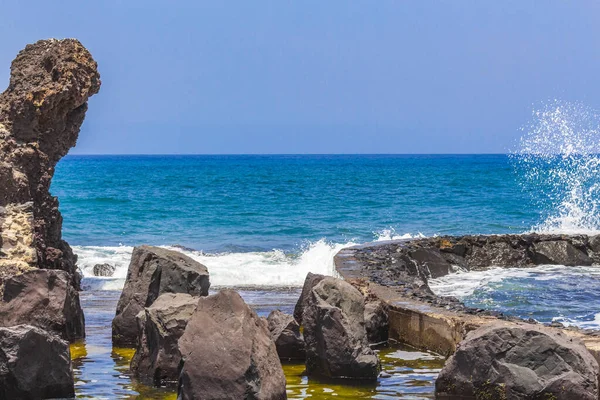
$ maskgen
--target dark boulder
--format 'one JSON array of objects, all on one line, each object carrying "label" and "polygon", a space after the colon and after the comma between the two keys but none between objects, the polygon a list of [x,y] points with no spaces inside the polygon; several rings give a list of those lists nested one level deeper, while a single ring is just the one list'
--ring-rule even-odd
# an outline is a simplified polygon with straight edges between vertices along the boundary
[{"label": "dark boulder", "polygon": [[137,341],[138,327],[136,317],[140,311],[149,306],[163,293],[185,293],[195,296],[207,296],[210,285],[208,271],[204,265],[179,252],[151,246],[142,246],[134,248],[125,284],[118,303],[115,317],[112,324],[112,335],[114,344],[124,346],[134,346]]},{"label": "dark boulder", "polygon": [[582,342],[559,331],[535,325],[495,323],[478,329],[469,333],[464,341],[460,343],[455,354],[448,359],[436,382],[436,393],[438,397],[460,399],[515,399],[598,400],[598,364]]},{"label": "dark boulder", "polygon": [[447,275],[452,272],[452,267],[450,263],[446,261],[446,260],[439,250],[435,248],[420,248],[409,253],[410,258],[416,262],[421,272],[428,278],[438,278]]},{"label": "dark boulder", "polygon": [[104,263],[106,264],[96,264],[93,268],[93,272],[94,276],[103,277],[111,277],[113,276],[116,269],[116,267],[112,265],[108,264]]},{"label": "dark boulder", "polygon": [[181,354],[178,347],[178,340],[183,334],[188,322],[196,308],[199,298],[181,293],[176,294],[166,293],[160,296],[153,304],[138,315],[139,333],[139,341],[136,352],[131,363],[131,370],[137,378],[146,384],[159,386],[177,382],[179,373],[178,368],[181,361]]},{"label": "dark boulder", "polygon": [[318,274],[314,274],[309,272],[306,277],[303,286],[301,294],[295,306],[293,315],[295,319],[298,323],[302,325],[303,317],[303,311],[306,304],[311,291],[313,287],[317,285],[326,276]]},{"label": "dark boulder", "polygon": [[534,253],[534,259],[537,264],[547,264],[573,266],[587,266],[592,265],[593,261],[588,255],[565,240],[555,241],[542,241],[533,245]]},{"label": "dark boulder", "polygon": [[303,332],[306,346],[306,367],[308,375],[319,375],[331,378],[347,378],[375,380],[378,376],[380,368],[379,360],[368,344],[365,328],[364,317],[365,308],[363,295],[352,285],[339,279],[327,277],[312,289],[304,310]]},{"label": "dark boulder", "polygon": [[48,39],[28,45],[17,56],[11,66],[10,81],[8,87],[0,96],[0,278],[5,279],[16,273],[23,272],[33,268],[58,269],[69,272],[74,285],[78,285],[75,272],[77,259],[69,245],[61,237],[62,220],[57,198],[52,196],[49,191],[56,164],[76,143],[87,109],[88,98],[100,90],[100,78],[95,61],[83,45],[75,39]]},{"label": "dark boulder", "polygon": [[0,328],[0,399],[24,399],[31,400],[55,398],[73,398],[75,394],[69,346],[67,342],[44,330],[28,325],[16,325],[18,326]]},{"label": "dark boulder", "polygon": [[366,302],[365,307],[365,326],[368,342],[374,344],[388,341],[389,325],[388,309],[384,302],[376,300]]},{"label": "dark boulder", "polygon": [[215,399],[275,400],[286,399],[286,382],[282,367],[274,343],[271,339],[266,320],[259,317],[234,290],[222,290],[218,294],[200,299],[197,307],[179,341],[179,347],[184,359],[178,386],[178,400]]},{"label": "dark boulder", "polygon": [[279,358],[283,360],[304,360],[305,356],[304,339],[299,325],[293,316],[284,313],[279,310],[274,310],[269,315],[267,319],[272,339],[275,343]]},{"label": "dark boulder", "polygon": [[65,340],[72,341],[85,337],[85,328],[84,315],[80,305],[79,294],[72,284],[72,280],[67,272],[58,270],[35,269],[8,279],[5,283],[2,303],[0,303],[0,326],[10,326],[24,324],[29,324],[53,332]]},{"label": "dark boulder", "polygon": [[531,265],[532,261],[527,249],[526,243],[515,243],[514,245],[508,240],[512,237],[488,237],[490,238],[482,242],[474,239],[471,248],[471,253],[466,256],[468,266],[470,270],[480,270],[495,266],[502,267],[523,267]]}]

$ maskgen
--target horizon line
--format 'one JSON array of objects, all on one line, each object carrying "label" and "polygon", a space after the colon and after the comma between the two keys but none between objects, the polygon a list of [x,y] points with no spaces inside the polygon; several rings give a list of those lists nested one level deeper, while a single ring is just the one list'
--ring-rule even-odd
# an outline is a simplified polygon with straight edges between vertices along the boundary
[{"label": "horizon line", "polygon": [[68,154],[65,156],[420,156],[418,155],[426,156],[437,155],[444,156],[446,155],[451,156],[486,155],[508,155],[512,153],[503,153],[497,152],[499,153],[82,153]]}]

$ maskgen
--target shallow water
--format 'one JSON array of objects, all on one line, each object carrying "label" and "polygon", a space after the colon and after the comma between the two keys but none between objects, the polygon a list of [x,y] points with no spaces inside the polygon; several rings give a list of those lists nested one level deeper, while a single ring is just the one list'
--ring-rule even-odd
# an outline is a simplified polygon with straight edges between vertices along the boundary
[{"label": "shallow water", "polygon": [[[86,339],[71,346],[76,385],[76,398],[105,399],[140,399],[173,400],[177,397],[173,388],[153,388],[138,383],[129,375],[129,366],[134,350],[126,348],[112,348],[111,337],[111,323],[120,292],[103,290],[86,290],[81,293],[81,300],[86,318]],[[424,353],[396,346],[378,349],[383,371],[377,382],[372,384],[366,384],[362,382],[334,381],[321,380],[304,376],[304,364],[285,363],[284,370],[287,379],[288,399],[393,399],[397,398],[418,399],[432,399],[435,379],[445,359],[429,353]],[[300,288],[280,289],[275,290],[245,289],[238,290],[247,303],[253,307],[260,316],[267,316],[269,312],[277,308],[285,312],[291,313],[300,292]],[[83,284],[89,287],[90,283],[88,278]]]},{"label": "shallow water", "polygon": [[438,295],[459,297],[467,306],[497,311],[525,319],[531,318],[544,323],[558,321],[567,325],[574,325],[584,328],[600,329],[600,266],[584,267],[571,267],[551,265],[544,265],[532,268],[520,268],[508,269],[496,268],[486,271],[475,271],[452,274],[429,282],[431,288]]}]

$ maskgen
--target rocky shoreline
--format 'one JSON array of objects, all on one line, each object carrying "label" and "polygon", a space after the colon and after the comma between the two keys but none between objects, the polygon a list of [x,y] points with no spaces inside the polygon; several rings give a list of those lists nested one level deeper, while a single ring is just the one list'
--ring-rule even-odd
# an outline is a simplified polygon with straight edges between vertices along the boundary
[{"label": "rocky shoreline", "polygon": [[[527,234],[428,238],[364,244],[340,251],[335,258],[336,269],[344,279],[362,288],[385,303],[388,309],[390,338],[420,348],[451,356],[436,385],[438,398],[488,398],[493,399],[516,398],[546,398],[537,396],[556,396],[548,398],[598,398],[597,376],[600,357],[600,336],[597,331],[562,327],[559,323],[547,328],[532,320],[524,321],[495,312],[467,307],[455,298],[437,296],[428,286],[428,280],[450,274],[458,268],[466,270],[482,270],[494,267],[513,268],[527,268],[542,264],[569,265],[599,265],[600,237],[581,235],[548,235]],[[576,342],[576,359],[588,357],[583,371],[568,378],[562,375],[547,377],[536,368],[550,361],[544,355],[552,354],[560,348],[561,337],[566,337],[570,344]],[[550,350],[539,350],[520,360],[507,362],[504,353],[517,345],[508,341],[506,347],[496,353],[484,357],[482,351],[492,343],[501,343],[504,330],[511,336],[538,335],[540,343],[532,343],[533,349],[552,336]],[[509,372],[497,373],[499,368],[519,368],[523,374],[532,374],[527,382]],[[546,379],[558,382],[576,381],[582,383],[578,388],[566,383],[560,390],[549,386]],[[485,340],[481,339],[481,331],[486,329],[494,331]],[[494,373],[485,374],[491,367]],[[521,384],[518,390],[513,386]],[[575,375],[583,380],[574,379]]]}]

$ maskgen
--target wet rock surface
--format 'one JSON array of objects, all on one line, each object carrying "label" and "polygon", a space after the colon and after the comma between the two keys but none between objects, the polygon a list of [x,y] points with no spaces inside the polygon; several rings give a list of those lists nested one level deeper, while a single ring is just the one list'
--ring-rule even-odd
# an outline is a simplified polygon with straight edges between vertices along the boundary
[{"label": "wet rock surface", "polygon": [[184,359],[178,385],[178,399],[184,400],[197,399],[226,399],[273,400],[286,399],[286,382],[282,367],[274,343],[271,339],[266,320],[258,317],[234,290],[222,290],[218,294],[201,298],[196,309],[179,341],[179,348]]},{"label": "wet rock surface", "polygon": [[69,348],[68,343],[46,331],[29,325],[20,325],[8,328],[0,328],[0,399],[26,399],[73,398],[75,395]]},{"label": "wet rock surface", "polygon": [[590,400],[598,398],[598,363],[580,341],[556,330],[533,325],[496,323],[483,327],[469,333],[465,340],[461,342],[455,354],[448,359],[436,382],[436,394],[442,398],[467,399],[477,398],[486,399],[545,399],[568,400],[573,399]]},{"label": "wet rock surface", "polygon": [[276,346],[277,352],[281,360],[305,360],[305,347],[304,338],[300,330],[300,326],[293,316],[284,313],[278,310],[274,310],[269,315],[267,319],[271,337]]},{"label": "wet rock surface", "polygon": [[49,331],[59,336],[63,339],[71,342],[85,337],[85,327],[84,316],[80,303],[78,291],[74,288],[69,274],[66,271],[35,269],[10,278],[6,281],[2,301],[0,305],[0,326],[10,326],[22,324],[29,324]]},{"label": "wet rock surface", "polygon": [[118,303],[115,317],[112,324],[113,332],[113,341],[114,345],[133,346],[137,343],[138,327],[136,317],[145,307],[149,307],[162,293],[184,293],[195,296],[207,296],[210,285],[208,271],[204,265],[179,252],[151,246],[141,246],[134,249],[129,267],[125,285]]},{"label": "wet rock surface", "polygon": [[304,333],[306,348],[306,370],[309,375],[316,375],[331,378],[347,378],[373,380],[377,378],[380,368],[379,360],[368,344],[364,320],[364,298],[360,291],[347,282],[334,278],[328,277],[321,280],[311,291],[304,309],[303,318]]},{"label": "wet rock surface", "polygon": [[388,340],[389,327],[388,308],[384,302],[377,300],[367,301],[365,305],[365,329],[369,343],[375,344],[385,342]]},{"label": "wet rock surface", "polygon": [[69,246],[61,237],[62,217],[58,209],[58,200],[48,193],[56,164],[76,143],[80,128],[85,116],[88,98],[100,90],[100,79],[96,63],[88,51],[75,39],[56,40],[51,38],[26,46],[12,62],[9,86],[0,96],[0,203],[0,283],[14,275],[35,268],[59,269],[70,272],[74,286],[78,285],[75,272],[76,257]]},{"label": "wet rock surface", "polygon": [[178,345],[179,339],[183,334],[189,320],[196,309],[199,297],[192,296],[180,293],[174,294],[165,292],[151,306],[146,308],[138,314],[139,336],[139,342],[131,364],[131,370],[136,377],[146,384],[159,386],[177,382],[179,374],[178,368],[181,361],[181,355]]}]

